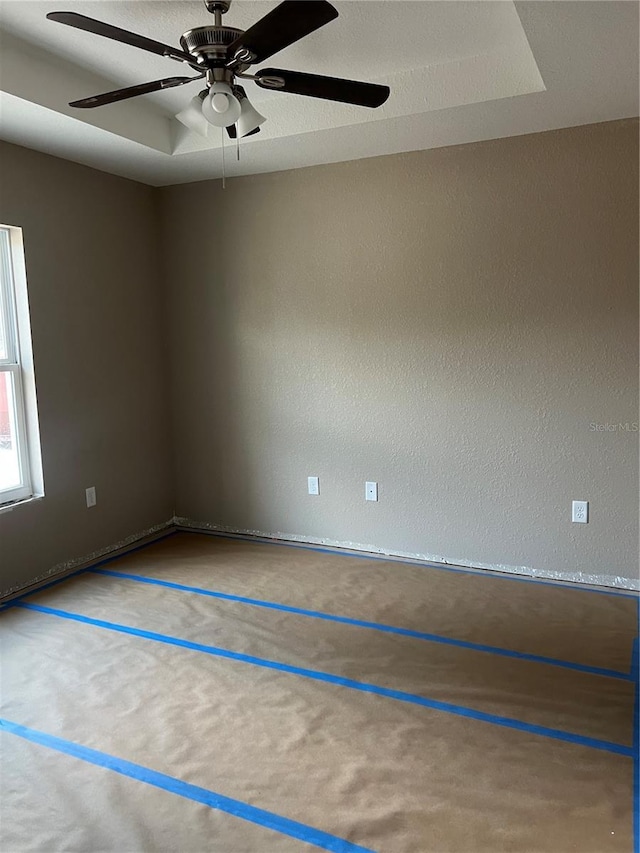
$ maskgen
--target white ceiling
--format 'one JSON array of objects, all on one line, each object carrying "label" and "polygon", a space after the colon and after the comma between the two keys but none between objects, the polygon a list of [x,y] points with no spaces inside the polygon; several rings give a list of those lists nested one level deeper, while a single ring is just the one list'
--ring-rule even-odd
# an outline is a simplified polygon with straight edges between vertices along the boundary
[{"label": "white ceiling", "polygon": [[[227,142],[225,164],[227,175],[249,174],[476,141],[638,115],[638,4],[633,0],[538,0],[516,3],[507,0],[336,0],[339,18],[268,60],[265,65],[389,84],[392,95],[383,107],[373,110],[263,90],[247,81],[245,87],[252,102],[267,118],[260,134],[240,142],[241,162]],[[189,71],[171,60],[46,20],[49,11],[75,11],[177,46],[182,31],[213,22],[200,0],[96,0],[87,3],[64,0],[2,0],[0,7],[0,138],[154,185],[163,185],[220,177],[222,170],[221,133],[205,139],[186,130],[174,117],[203,86],[201,82],[91,110],[76,110],[67,106],[70,100]],[[224,23],[244,30],[278,4],[269,0],[234,0]]]}]

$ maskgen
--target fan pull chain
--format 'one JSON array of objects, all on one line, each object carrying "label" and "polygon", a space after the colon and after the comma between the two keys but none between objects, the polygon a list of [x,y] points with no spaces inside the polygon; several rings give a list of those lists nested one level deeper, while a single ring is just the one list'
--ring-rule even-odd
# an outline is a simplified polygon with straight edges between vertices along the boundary
[{"label": "fan pull chain", "polygon": [[236,148],[237,160],[239,163],[240,159],[239,137],[239,136],[237,124],[236,125]]},{"label": "fan pull chain", "polygon": [[224,136],[225,138],[225,128],[223,127],[221,128],[222,150],[222,185],[223,189],[226,189],[225,168],[225,141]]}]

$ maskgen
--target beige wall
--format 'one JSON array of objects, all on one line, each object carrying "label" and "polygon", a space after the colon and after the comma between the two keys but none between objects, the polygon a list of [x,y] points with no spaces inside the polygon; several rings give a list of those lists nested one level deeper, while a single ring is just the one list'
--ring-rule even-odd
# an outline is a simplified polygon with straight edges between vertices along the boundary
[{"label": "beige wall", "polygon": [[[83,557],[168,520],[173,515],[172,488],[168,469],[169,443],[166,391],[166,348],[162,332],[154,192],[152,188],[5,143],[0,144],[0,223],[23,227],[24,235],[44,470],[45,498],[0,514],[0,591],[25,584],[61,563]],[[96,485],[98,505],[89,511],[85,505],[85,487]]]},{"label": "beige wall", "polygon": [[[216,181],[159,190],[172,336],[177,514],[210,525],[366,546],[481,566],[511,566],[586,578],[636,578],[638,553],[638,433],[591,430],[590,425],[637,421],[638,219],[638,129],[636,121],[622,121],[470,145],[230,180],[224,192]],[[570,523],[571,499],[589,499],[592,517],[588,526]],[[380,502],[364,503],[364,480],[380,482]],[[306,495],[306,476],[321,476],[321,496]]]},{"label": "beige wall", "polygon": [[[224,192],[216,181],[157,190],[14,146],[0,146],[0,222],[24,227],[47,498],[0,515],[0,588],[7,590],[162,523],[176,515],[204,524],[372,548],[481,566],[509,566],[612,582],[637,577],[638,433],[591,430],[590,424],[637,422],[638,122],[624,121],[471,145],[232,180]],[[169,318],[175,442],[171,444],[165,317]],[[590,500],[591,524],[570,524],[571,499]],[[380,482],[380,501],[364,503],[364,479]],[[98,507],[86,510],[83,490],[91,484],[98,489]],[[306,495],[306,476],[321,476],[321,496]]]}]

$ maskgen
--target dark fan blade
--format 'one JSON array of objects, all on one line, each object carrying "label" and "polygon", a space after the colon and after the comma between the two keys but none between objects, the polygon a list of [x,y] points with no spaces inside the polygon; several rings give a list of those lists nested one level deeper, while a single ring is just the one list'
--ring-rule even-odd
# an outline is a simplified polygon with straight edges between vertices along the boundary
[{"label": "dark fan blade", "polygon": [[133,46],[153,53],[189,63],[195,67],[198,67],[194,57],[178,49],[145,37],[74,12],[53,12],[46,15],[48,19],[58,22]]},{"label": "dark fan blade", "polygon": [[201,75],[196,77],[173,77],[125,88],[120,89],[72,102],[69,105],[73,107],[84,108],[91,108],[101,106],[152,92],[183,85],[192,81],[201,79]]},{"label": "dark fan blade", "polygon": [[[226,129],[228,136],[232,139],[236,139],[237,135],[236,125],[229,125]],[[260,132],[260,127],[258,127],[253,130],[245,134],[243,138],[253,135]]]},{"label": "dark fan blade", "polygon": [[228,55],[232,59],[238,49],[244,48],[250,51],[253,57],[250,63],[260,63],[281,50],[323,26],[338,16],[337,10],[326,0],[286,0],[261,19],[229,46]]},{"label": "dark fan blade", "polygon": [[255,82],[263,88],[369,107],[378,107],[386,101],[390,93],[389,87],[380,85],[279,69],[268,68],[259,70],[256,74]]}]

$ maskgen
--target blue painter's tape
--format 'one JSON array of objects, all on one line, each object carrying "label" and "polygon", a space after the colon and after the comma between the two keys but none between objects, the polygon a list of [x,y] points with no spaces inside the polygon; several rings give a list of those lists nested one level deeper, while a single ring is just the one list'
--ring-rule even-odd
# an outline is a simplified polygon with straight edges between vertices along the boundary
[{"label": "blue painter's tape", "polygon": [[640,601],[639,597],[631,593],[609,589],[592,589],[571,581],[557,582],[536,577],[520,576],[514,573],[501,572],[497,570],[469,569],[462,567],[424,561],[409,560],[398,556],[369,553],[355,553],[351,551],[339,550],[278,539],[268,539],[251,536],[185,527],[179,527],[178,532],[190,533],[244,541],[256,544],[276,545],[358,559],[392,562],[398,565],[409,565],[476,576],[493,580],[504,580],[538,584],[566,590],[612,596]]},{"label": "blue painter's tape", "polygon": [[498,647],[450,638],[435,634],[325,613],[269,601],[260,600],[229,594],[114,570],[94,569],[93,573],[162,587],[170,589],[263,608],[276,610],[298,615],[404,636],[435,643],[532,662],[555,666],[594,675],[630,680],[631,674],[610,669],[586,665],[554,658],[505,649]]},{"label": "blue painter's tape", "polygon": [[483,712],[470,708],[427,698],[418,695],[379,686],[324,672],[299,667],[220,648],[93,618],[57,609],[24,602],[17,605],[22,608],[47,614],[146,639],[264,668],[275,670],[355,690],[421,706],[458,716],[554,739],[631,757],[633,748],[624,745],[567,732]]},{"label": "blue painter's tape", "polygon": [[640,638],[635,637],[631,673],[635,680],[634,714],[633,723],[633,759],[634,763],[633,770],[633,829],[634,853],[640,853],[640,674],[639,670],[640,662]]},{"label": "blue painter's tape", "polygon": [[370,849],[290,819],[142,766],[112,755],[0,718],[0,730],[92,764],[207,806],[334,853],[374,853]]}]

